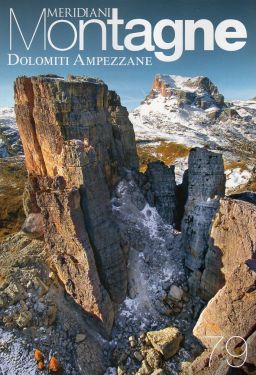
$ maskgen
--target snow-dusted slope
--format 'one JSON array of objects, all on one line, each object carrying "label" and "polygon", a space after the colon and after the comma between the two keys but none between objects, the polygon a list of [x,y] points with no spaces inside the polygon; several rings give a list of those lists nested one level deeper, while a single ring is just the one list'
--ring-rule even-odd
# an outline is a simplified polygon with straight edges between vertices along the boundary
[{"label": "snow-dusted slope", "polygon": [[195,106],[185,105],[182,109],[177,105],[177,101],[175,97],[166,98],[159,94],[153,100],[148,100],[143,103],[130,114],[130,119],[134,126],[137,141],[152,141],[163,140],[175,142],[191,146],[207,146],[212,149],[218,149],[227,153],[231,152],[235,149],[239,154],[243,147],[249,158],[256,150],[254,142],[256,139],[256,128],[255,124],[256,112],[256,103],[245,102],[236,110],[242,118],[229,118],[224,121],[218,120],[213,120],[208,117],[210,109],[204,110]]},{"label": "snow-dusted slope", "polygon": [[252,121],[255,125],[256,121],[256,98],[255,100],[239,101],[234,101],[231,108],[234,108],[243,119],[244,120],[250,122],[248,121]]},{"label": "snow-dusted slope", "polygon": [[[196,107],[188,106],[181,108],[178,107],[177,100],[175,97],[166,98],[159,94],[152,100],[149,99],[142,103],[140,106],[130,113],[130,119],[134,126],[137,140],[159,140],[157,139],[175,141],[191,145],[197,143],[196,129],[195,125],[206,121],[206,116],[205,111]],[[187,130],[189,130],[190,137],[188,137]],[[208,133],[202,129],[201,130],[206,134]]]},{"label": "snow-dusted slope", "polygon": [[[141,105],[130,113],[130,119],[134,126],[137,140],[166,140],[184,144],[191,146],[207,146],[214,149],[224,149],[224,151],[229,152],[229,148],[234,148],[238,149],[243,145],[249,145],[251,141],[256,139],[256,101],[239,101],[221,105],[219,100],[215,100],[214,96],[218,98],[222,95],[218,93],[216,86],[209,81],[210,85],[204,87],[201,84],[203,77],[190,78],[186,77],[159,75],[154,81],[152,91],[141,104]],[[191,91],[194,96],[190,97]]]},{"label": "snow-dusted slope", "polygon": [[2,107],[0,110],[0,157],[5,157],[22,154],[22,148],[18,132],[16,125],[14,109],[6,107]]}]

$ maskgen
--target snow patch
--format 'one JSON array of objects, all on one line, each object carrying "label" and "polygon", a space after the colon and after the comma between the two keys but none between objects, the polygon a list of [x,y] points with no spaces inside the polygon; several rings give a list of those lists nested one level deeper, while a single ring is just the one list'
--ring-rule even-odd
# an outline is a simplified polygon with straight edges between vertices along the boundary
[{"label": "snow patch", "polygon": [[104,375],[117,375],[117,369],[112,367],[109,367],[106,371]]},{"label": "snow patch", "polygon": [[4,118],[8,117],[15,118],[15,115],[14,108],[10,107],[0,107],[0,117]]},{"label": "snow patch", "polygon": [[144,208],[141,212],[142,213],[144,217],[143,220],[143,224],[148,228],[151,239],[152,238],[156,237],[158,234],[158,229],[159,215],[156,209],[156,208],[151,207],[149,204],[146,204]]},{"label": "snow patch", "polygon": [[1,336],[0,344],[1,348],[0,355],[0,371],[1,375],[16,375],[25,374],[36,375],[37,371],[34,358],[31,350],[26,350],[24,346],[24,340],[13,336],[10,332],[6,332],[0,329],[0,338]]},{"label": "snow patch", "polygon": [[230,169],[225,171],[226,177],[226,189],[230,190],[246,184],[248,183],[252,176],[252,174],[250,171],[246,170],[241,170],[241,168],[237,167],[239,168]]},{"label": "snow patch", "polygon": [[161,81],[164,81],[170,88],[179,89],[191,92],[193,92],[197,91],[198,88],[194,87],[192,87],[188,84],[193,84],[201,78],[199,76],[195,77],[189,77],[176,75],[172,75],[160,74],[159,76]]}]

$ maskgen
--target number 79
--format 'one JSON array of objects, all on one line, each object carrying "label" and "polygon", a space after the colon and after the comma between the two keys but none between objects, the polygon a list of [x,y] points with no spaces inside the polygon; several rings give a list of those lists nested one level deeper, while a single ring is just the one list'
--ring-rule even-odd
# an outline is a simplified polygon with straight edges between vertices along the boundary
[{"label": "number 79", "polygon": [[[243,356],[245,356],[243,361],[241,364],[237,365],[233,365],[228,361],[230,360],[226,359],[227,363],[230,367],[238,368],[243,366],[246,361],[248,352],[247,349],[247,342],[242,337],[238,336],[233,336],[229,338],[225,345],[226,350],[228,354],[229,355],[234,358],[239,358]],[[232,339],[237,339],[242,340],[245,346],[245,347],[244,351],[240,354],[233,354],[229,352],[228,346],[231,340],[234,340]],[[205,336],[209,338],[214,338],[219,339],[217,343],[214,346],[209,359],[209,367],[211,367],[212,362],[214,353],[217,348],[221,342],[224,338],[223,336]]]}]

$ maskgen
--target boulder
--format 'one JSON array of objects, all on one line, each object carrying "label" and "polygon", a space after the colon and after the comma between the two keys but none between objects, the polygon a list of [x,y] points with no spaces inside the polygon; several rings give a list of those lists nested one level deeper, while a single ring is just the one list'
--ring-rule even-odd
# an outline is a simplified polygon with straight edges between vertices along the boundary
[{"label": "boulder", "polygon": [[[148,375],[152,373],[152,369],[149,365],[145,359],[144,361],[143,359],[142,364],[136,375]],[[121,373],[124,374],[124,373],[125,372]],[[119,375],[119,373],[117,374]]]},{"label": "boulder", "polygon": [[160,352],[156,350],[151,348],[152,349],[148,349],[145,354],[146,354],[146,360],[149,365],[152,369],[157,369],[161,367],[162,361],[162,356]]},{"label": "boulder", "polygon": [[172,299],[176,301],[181,301],[183,297],[184,293],[182,289],[182,288],[179,287],[175,285],[172,285],[168,294],[168,298]]},{"label": "boulder", "polygon": [[84,342],[82,341],[86,340],[87,336],[84,334],[79,333],[79,334],[76,335],[76,341],[75,339],[76,343]]},{"label": "boulder", "polygon": [[42,238],[44,235],[44,224],[42,215],[39,213],[32,213],[28,215],[21,229],[22,229],[22,231],[28,235],[30,235],[35,238]]},{"label": "boulder", "polygon": [[157,331],[153,331],[147,332],[147,337],[152,346],[160,353],[162,354],[165,360],[167,360],[176,354],[179,350],[181,341],[182,341],[182,336],[180,332],[177,328],[173,327],[169,327],[162,330]]},{"label": "boulder", "polygon": [[151,375],[165,375],[166,374],[163,369],[157,369],[153,371]]}]

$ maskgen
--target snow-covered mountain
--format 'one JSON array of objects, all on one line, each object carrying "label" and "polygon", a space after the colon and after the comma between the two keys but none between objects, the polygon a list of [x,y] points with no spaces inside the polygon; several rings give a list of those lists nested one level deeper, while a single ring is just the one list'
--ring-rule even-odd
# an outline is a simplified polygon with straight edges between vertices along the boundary
[{"label": "snow-covered mountain", "polygon": [[177,76],[157,75],[153,83],[152,89],[150,93],[140,105],[130,113],[130,119],[134,126],[137,140],[164,140],[178,142],[189,146],[200,145],[212,146],[218,149],[221,145],[227,151],[228,146],[231,142],[234,148],[234,142],[238,146],[241,142],[248,143],[256,136],[256,101],[238,101],[231,103],[224,103],[224,97],[218,91],[217,87],[206,77],[197,77],[193,78]]},{"label": "snow-covered mountain", "polygon": [[22,154],[22,147],[20,139],[16,125],[14,109],[6,107],[2,107],[0,110],[0,157],[5,157]]},{"label": "snow-covered mountain", "polygon": [[240,185],[241,179],[237,176],[242,174],[242,182],[248,181],[251,176],[256,157],[256,100],[225,102],[223,95],[219,92],[217,87],[206,77],[186,77],[170,75],[157,75],[153,82],[152,90],[142,103],[130,113],[130,119],[134,126],[137,141],[143,141],[143,146],[155,142],[174,142],[188,147],[199,146],[208,148],[223,153],[227,162],[246,162],[248,168],[246,172],[240,168],[235,168],[234,175],[232,170],[226,172],[236,185]]}]

